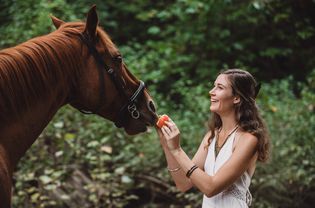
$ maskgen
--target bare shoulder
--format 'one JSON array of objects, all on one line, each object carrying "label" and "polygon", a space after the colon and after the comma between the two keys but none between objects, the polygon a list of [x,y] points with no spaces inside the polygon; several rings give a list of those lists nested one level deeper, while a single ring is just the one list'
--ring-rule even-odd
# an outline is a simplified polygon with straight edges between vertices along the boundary
[{"label": "bare shoulder", "polygon": [[255,148],[257,146],[258,142],[258,138],[254,135],[248,132],[242,131],[238,131],[235,139],[234,148],[237,147],[242,147],[246,146],[247,147],[251,147]]},{"label": "bare shoulder", "polygon": [[212,138],[210,138],[214,136],[211,135],[211,131],[209,129],[209,132],[208,130],[204,136],[202,143],[205,145],[207,145],[209,142],[209,140],[211,144]]},{"label": "bare shoulder", "polygon": [[240,131],[239,134],[240,137],[245,139],[246,140],[251,140],[258,141],[257,137],[254,135],[248,132],[242,131]]}]

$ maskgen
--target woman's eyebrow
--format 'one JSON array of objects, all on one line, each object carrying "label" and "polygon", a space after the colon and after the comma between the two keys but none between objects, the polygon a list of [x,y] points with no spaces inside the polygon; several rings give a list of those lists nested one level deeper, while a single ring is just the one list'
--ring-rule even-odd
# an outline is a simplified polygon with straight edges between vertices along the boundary
[{"label": "woman's eyebrow", "polygon": [[214,83],[214,85],[217,85],[225,88],[227,87],[223,84],[219,83]]}]

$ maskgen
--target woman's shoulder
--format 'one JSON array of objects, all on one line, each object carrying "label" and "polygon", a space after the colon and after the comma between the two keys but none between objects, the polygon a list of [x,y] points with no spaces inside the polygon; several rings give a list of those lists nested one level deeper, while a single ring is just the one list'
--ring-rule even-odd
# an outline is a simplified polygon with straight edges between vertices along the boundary
[{"label": "woman's shoulder", "polygon": [[203,142],[205,145],[209,145],[212,141],[214,137],[214,134],[213,136],[211,130],[208,130],[205,134],[203,138]]},{"label": "woman's shoulder", "polygon": [[213,137],[212,134],[211,130],[209,130],[205,133],[204,137],[207,138]]},{"label": "woman's shoulder", "polygon": [[250,157],[252,157],[255,153],[256,151],[256,156],[257,158],[258,139],[256,136],[249,132],[248,132],[240,130],[236,133],[235,140],[233,146],[233,152],[237,152],[237,155],[246,155]]},{"label": "woman's shoulder", "polygon": [[253,134],[249,132],[242,129],[243,128],[238,128],[240,129],[237,129],[236,133],[237,135],[243,137],[241,138],[256,139],[258,138]]},{"label": "woman's shoulder", "polygon": [[235,139],[235,144],[240,144],[242,145],[247,143],[251,143],[253,145],[257,145],[258,141],[258,138],[256,136],[249,132],[245,131],[241,129],[239,129],[236,134]]}]

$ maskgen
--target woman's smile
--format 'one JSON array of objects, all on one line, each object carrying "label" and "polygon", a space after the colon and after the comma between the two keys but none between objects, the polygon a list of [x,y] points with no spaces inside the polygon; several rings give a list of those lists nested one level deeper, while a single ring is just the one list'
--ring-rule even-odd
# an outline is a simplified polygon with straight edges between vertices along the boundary
[{"label": "woman's smile", "polygon": [[218,76],[214,84],[214,86],[209,92],[211,105],[210,103],[210,111],[215,112],[220,114],[227,111],[233,110],[233,101],[234,97],[232,91],[229,80],[228,80],[226,75],[223,74]]}]

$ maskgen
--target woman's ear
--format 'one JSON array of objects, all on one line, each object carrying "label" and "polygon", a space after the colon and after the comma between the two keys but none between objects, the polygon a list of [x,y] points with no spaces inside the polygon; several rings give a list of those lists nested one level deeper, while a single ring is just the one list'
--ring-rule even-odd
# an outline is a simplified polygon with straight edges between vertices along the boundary
[{"label": "woman's ear", "polygon": [[233,102],[235,104],[239,104],[241,100],[240,101],[240,96],[235,96]]}]

